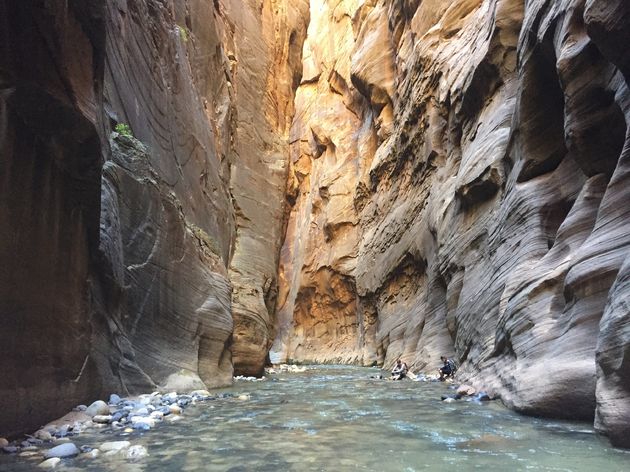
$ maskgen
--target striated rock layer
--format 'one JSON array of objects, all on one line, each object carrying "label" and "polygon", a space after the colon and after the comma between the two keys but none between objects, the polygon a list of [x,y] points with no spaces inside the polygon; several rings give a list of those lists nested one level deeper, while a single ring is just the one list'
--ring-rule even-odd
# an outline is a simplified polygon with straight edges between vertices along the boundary
[{"label": "striated rock layer", "polygon": [[34,429],[76,405],[116,391],[122,394],[150,391],[157,388],[185,390],[230,384],[233,371],[260,373],[273,336],[272,321],[283,220],[288,147],[285,134],[292,117],[292,97],[301,73],[301,45],[309,18],[305,3],[283,1],[179,0],[79,1],[0,1],[0,145],[3,151],[0,172],[0,301],[2,361],[0,372],[0,433],[8,435]]},{"label": "striated rock layer", "polygon": [[401,355],[415,370],[436,370],[442,353],[460,360],[460,376],[501,395],[506,404],[527,414],[596,420],[596,428],[609,435],[615,445],[630,446],[627,420],[630,409],[628,257],[630,250],[628,177],[629,61],[624,47],[630,35],[630,13],[626,2],[597,0],[542,0],[372,1],[311,0],[311,20],[304,49],[302,81],[296,95],[296,113],[291,132],[291,161],[288,196],[291,206],[280,269],[277,340],[271,354],[278,359],[391,363]]}]

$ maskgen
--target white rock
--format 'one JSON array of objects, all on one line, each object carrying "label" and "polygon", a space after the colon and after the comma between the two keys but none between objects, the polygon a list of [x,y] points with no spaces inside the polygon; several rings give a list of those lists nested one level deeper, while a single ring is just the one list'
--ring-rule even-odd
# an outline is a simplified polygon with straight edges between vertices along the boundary
[{"label": "white rock", "polygon": [[131,418],[131,422],[133,425],[140,424],[146,424],[150,427],[152,428],[155,426],[156,422],[155,418],[147,417],[134,416]]},{"label": "white rock", "polygon": [[106,442],[100,445],[98,449],[104,453],[112,451],[116,451],[117,452],[130,447],[131,443],[128,441],[112,441],[110,442]]},{"label": "white rock", "polygon": [[90,405],[86,410],[86,414],[92,417],[99,415],[109,415],[110,411],[109,406],[105,402],[101,400],[97,400]]},{"label": "white rock", "polygon": [[69,442],[54,447],[46,451],[44,455],[47,458],[62,458],[75,456],[79,454],[79,450],[74,443]]},{"label": "white rock", "polygon": [[251,398],[249,394],[242,394],[237,397],[238,400],[245,401],[250,400],[250,398]]},{"label": "white rock", "polygon": [[44,441],[49,441],[53,438],[51,434],[47,431],[42,429],[35,432],[33,436],[37,439]]},{"label": "white rock", "polygon": [[100,450],[98,449],[94,449],[86,453],[82,454],[81,458],[82,457],[93,459],[98,457],[100,454]]},{"label": "white rock", "polygon": [[57,457],[53,457],[46,460],[39,464],[38,467],[46,469],[51,469],[56,467],[61,461],[61,459]]},{"label": "white rock", "polygon": [[143,446],[139,445],[135,445],[131,447],[126,451],[125,455],[127,459],[137,459],[142,458],[148,456],[148,452],[146,448]]},{"label": "white rock", "polygon": [[110,415],[95,415],[92,420],[96,423],[106,424],[110,422],[112,418],[112,416]]},{"label": "white rock", "polygon": [[175,404],[171,404],[173,405],[169,405],[169,409],[172,414],[178,415],[182,413],[182,408]]}]

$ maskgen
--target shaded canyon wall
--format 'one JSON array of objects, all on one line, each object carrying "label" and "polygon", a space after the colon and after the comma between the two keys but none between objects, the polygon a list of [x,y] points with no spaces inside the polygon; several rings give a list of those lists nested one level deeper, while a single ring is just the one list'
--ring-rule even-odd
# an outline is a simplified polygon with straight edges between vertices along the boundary
[{"label": "shaded canyon wall", "polygon": [[0,64],[0,143],[1,147],[0,190],[0,299],[2,360],[0,374],[0,434],[32,430],[78,405],[115,392],[122,394],[145,392],[158,388],[182,390],[230,384],[234,367],[244,372],[261,372],[272,336],[272,321],[283,220],[288,147],[285,136],[292,118],[292,98],[300,78],[302,45],[309,13],[299,2],[176,0],[112,0],[106,1],[0,2],[1,29]]},{"label": "shaded canyon wall", "polygon": [[291,206],[279,274],[278,337],[271,353],[275,360],[381,363],[388,367],[400,355],[416,370],[435,371],[441,354],[455,357],[461,364],[460,377],[499,394],[508,406],[529,414],[595,420],[596,428],[609,434],[615,444],[629,446],[628,416],[630,404],[628,277],[630,212],[628,175],[630,103],[627,48],[630,20],[627,2],[602,0],[526,1],[521,0],[395,1],[311,0],[311,20],[304,49],[302,81],[296,94],[296,113],[290,134],[291,154],[288,199]]}]

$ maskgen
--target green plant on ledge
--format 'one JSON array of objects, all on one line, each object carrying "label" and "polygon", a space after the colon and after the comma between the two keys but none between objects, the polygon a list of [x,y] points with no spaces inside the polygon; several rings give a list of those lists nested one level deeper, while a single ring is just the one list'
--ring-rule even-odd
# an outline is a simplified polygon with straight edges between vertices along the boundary
[{"label": "green plant on ledge", "polygon": [[130,138],[133,138],[133,134],[128,124],[123,123],[119,123],[115,126],[115,130],[119,135]]}]

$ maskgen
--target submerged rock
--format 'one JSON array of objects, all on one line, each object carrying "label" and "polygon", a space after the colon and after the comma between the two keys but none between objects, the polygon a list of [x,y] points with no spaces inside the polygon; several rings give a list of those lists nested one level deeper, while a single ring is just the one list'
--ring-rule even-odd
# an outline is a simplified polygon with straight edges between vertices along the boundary
[{"label": "submerged rock", "polygon": [[44,461],[37,466],[44,469],[50,469],[54,468],[61,463],[61,459],[57,457],[53,457]]},{"label": "submerged rock", "polygon": [[124,449],[129,448],[132,444],[128,441],[109,441],[111,442],[106,442],[100,445],[98,448],[102,453],[113,451],[120,451]]},{"label": "submerged rock", "polygon": [[47,450],[43,455],[47,458],[63,458],[77,456],[80,452],[76,445],[70,442],[56,446],[51,449]]},{"label": "submerged rock", "polygon": [[148,456],[148,452],[147,450],[144,446],[140,445],[135,445],[133,446],[132,446],[126,451],[125,456],[128,459],[135,460]]}]

